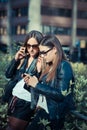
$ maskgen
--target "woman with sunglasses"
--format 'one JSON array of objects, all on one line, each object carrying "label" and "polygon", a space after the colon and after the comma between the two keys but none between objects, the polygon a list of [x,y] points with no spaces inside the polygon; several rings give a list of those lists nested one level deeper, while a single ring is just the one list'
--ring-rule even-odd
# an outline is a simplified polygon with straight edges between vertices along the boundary
[{"label": "woman with sunglasses", "polygon": [[6,77],[11,79],[6,89],[5,94],[3,98],[4,101],[8,102],[8,126],[6,130],[24,130],[28,123],[31,119],[32,116],[34,112],[35,106],[36,105],[33,101],[33,99],[37,100],[37,96],[34,94],[34,90],[31,88],[30,87],[27,91],[27,88],[23,78],[27,73],[31,75],[37,75],[36,65],[37,59],[39,52],[39,44],[43,36],[39,31],[34,30],[30,32],[29,32],[26,37],[25,40],[24,45],[19,49],[14,58],[11,62],[6,71]]},{"label": "woman with sunglasses", "polygon": [[74,79],[72,68],[69,62],[67,61],[63,51],[60,43],[58,39],[54,36],[48,36],[48,35],[44,37],[39,46],[40,51],[39,53],[38,64],[41,64],[41,74],[39,80],[38,80],[36,76],[33,76],[25,77],[24,80],[26,84],[33,87],[35,91],[35,92],[39,94],[39,99],[37,103],[36,115],[32,121],[32,123],[28,125],[27,130],[37,130],[35,129],[42,130],[47,128],[47,127],[51,130],[59,130],[63,127],[64,123],[64,119],[67,112],[68,113],[70,110],[75,109],[73,98]]}]

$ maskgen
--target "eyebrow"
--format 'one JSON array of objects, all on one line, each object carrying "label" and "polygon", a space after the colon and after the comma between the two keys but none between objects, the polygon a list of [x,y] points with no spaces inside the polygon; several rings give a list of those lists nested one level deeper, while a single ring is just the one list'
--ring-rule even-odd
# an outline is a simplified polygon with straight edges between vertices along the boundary
[{"label": "eyebrow", "polygon": [[[35,43],[33,44],[32,45],[38,45],[40,44]],[[26,43],[30,45],[31,45],[32,44],[31,43]]]}]

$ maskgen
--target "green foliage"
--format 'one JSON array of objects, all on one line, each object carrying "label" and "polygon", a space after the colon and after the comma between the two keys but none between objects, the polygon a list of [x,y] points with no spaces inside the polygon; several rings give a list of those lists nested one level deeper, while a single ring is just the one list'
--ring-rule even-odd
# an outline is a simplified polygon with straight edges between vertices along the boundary
[{"label": "green foliage", "polygon": [[49,127],[50,122],[46,119],[41,119],[40,117],[40,122],[39,120],[38,124],[43,126],[44,130],[51,130],[50,125]]},{"label": "green foliage", "polygon": [[7,79],[5,77],[5,72],[7,65],[9,61],[10,60],[8,55],[6,54],[4,54],[0,52],[0,61],[1,59],[0,64],[0,128],[4,128],[6,126],[7,120],[6,118],[7,114],[7,104],[2,102],[1,97],[3,93],[4,87],[5,83],[6,85]]},{"label": "green foliage", "polygon": [[[75,97],[76,107],[77,111],[78,111],[83,114],[87,116],[87,65],[85,65],[82,63],[74,63],[76,64],[72,64],[72,66],[74,71],[75,77]],[[64,130],[87,130],[87,122],[77,119],[76,118],[75,116],[71,117],[69,114],[66,118],[67,118],[65,123],[65,127]]]},{"label": "green foliage", "polygon": [[73,64],[73,68],[75,75],[75,80],[76,78],[75,83],[75,97],[77,108],[77,109],[83,113],[83,112],[86,113],[87,113],[87,65],[85,65],[81,63],[82,64]]},{"label": "green foliage", "polygon": [[5,71],[8,64],[10,60],[11,60],[9,55],[8,54],[4,54],[0,52],[0,88],[3,87],[7,80],[5,77]]},{"label": "green foliage", "polygon": [[3,92],[3,88],[0,88],[0,128],[5,128],[5,127],[7,124],[7,104],[2,102],[1,97]]}]

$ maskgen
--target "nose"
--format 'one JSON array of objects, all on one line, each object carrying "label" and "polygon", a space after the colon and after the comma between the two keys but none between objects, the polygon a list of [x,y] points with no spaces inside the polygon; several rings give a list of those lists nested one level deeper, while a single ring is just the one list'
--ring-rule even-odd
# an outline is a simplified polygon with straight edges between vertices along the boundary
[{"label": "nose", "polygon": [[30,50],[33,50],[33,47],[31,45]]},{"label": "nose", "polygon": [[40,55],[43,59],[44,55],[43,54]]}]

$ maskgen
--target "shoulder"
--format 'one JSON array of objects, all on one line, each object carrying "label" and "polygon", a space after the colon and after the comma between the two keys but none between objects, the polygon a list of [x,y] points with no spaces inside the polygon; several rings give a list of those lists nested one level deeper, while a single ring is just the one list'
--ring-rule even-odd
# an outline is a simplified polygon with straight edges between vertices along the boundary
[{"label": "shoulder", "polygon": [[70,62],[66,61],[67,60],[62,60],[59,66],[58,65],[58,69],[57,69],[59,73],[64,74],[68,76],[68,75],[72,75],[73,74],[73,70],[71,65]]},{"label": "shoulder", "polygon": [[60,63],[62,68],[67,68],[72,69],[72,67],[70,63],[71,62],[69,62],[66,60],[62,60],[61,63]]}]

